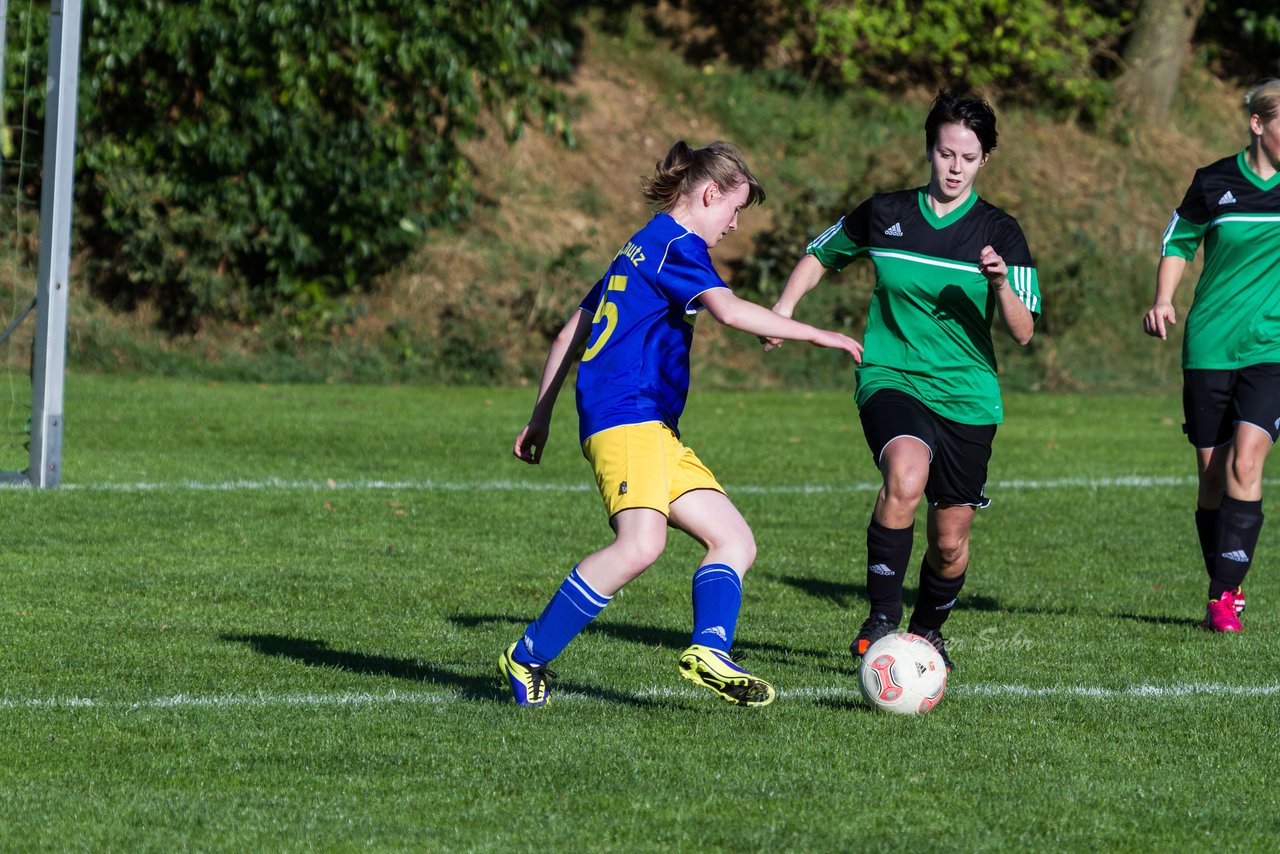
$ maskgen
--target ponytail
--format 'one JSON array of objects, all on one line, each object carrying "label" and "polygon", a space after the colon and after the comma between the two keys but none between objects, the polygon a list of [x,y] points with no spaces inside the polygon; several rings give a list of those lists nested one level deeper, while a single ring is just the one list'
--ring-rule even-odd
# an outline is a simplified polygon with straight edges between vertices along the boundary
[{"label": "ponytail", "polygon": [[656,164],[654,174],[642,180],[641,191],[645,198],[663,211],[670,212],[681,198],[692,193],[709,180],[727,194],[745,182],[749,185],[746,207],[761,202],[765,199],[765,192],[747,166],[741,153],[728,142],[713,142],[702,148],[693,149],[682,139],[673,145],[662,162]]}]

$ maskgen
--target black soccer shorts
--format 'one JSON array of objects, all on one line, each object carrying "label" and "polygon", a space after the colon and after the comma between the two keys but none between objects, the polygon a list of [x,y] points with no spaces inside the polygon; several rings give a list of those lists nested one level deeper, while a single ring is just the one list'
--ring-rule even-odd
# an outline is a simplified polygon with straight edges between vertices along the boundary
[{"label": "black soccer shorts", "polygon": [[1185,421],[1182,428],[1196,449],[1208,449],[1231,443],[1238,423],[1250,424],[1267,432],[1274,443],[1280,435],[1280,363],[1264,363],[1231,370],[1184,369],[1183,405]]},{"label": "black soccer shorts", "polygon": [[931,506],[967,505],[982,508],[991,502],[984,492],[996,425],[968,425],[951,420],[937,414],[915,397],[894,389],[882,389],[872,394],[860,408],[859,415],[868,445],[878,468],[883,450],[891,441],[905,436],[914,437],[929,447],[931,456],[929,476],[925,489],[925,497]]}]

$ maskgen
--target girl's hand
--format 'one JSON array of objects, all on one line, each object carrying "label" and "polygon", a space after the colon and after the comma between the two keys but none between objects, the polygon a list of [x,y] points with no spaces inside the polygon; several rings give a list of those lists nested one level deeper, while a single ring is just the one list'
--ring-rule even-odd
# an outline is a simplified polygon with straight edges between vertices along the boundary
[{"label": "girl's hand", "polygon": [[543,426],[531,422],[520,431],[515,441],[513,452],[514,456],[527,463],[535,465],[539,463],[548,434],[548,430]]},{"label": "girl's hand", "polygon": [[981,252],[979,262],[979,270],[987,278],[989,285],[998,290],[1007,286],[1008,282],[1007,278],[1008,268],[1003,258],[996,252],[992,246],[986,245]]},{"label": "girl's hand", "polygon": [[863,347],[858,341],[850,337],[834,331],[819,329],[812,343],[817,346],[842,350],[851,355],[856,363],[860,365],[862,361]]},{"label": "girl's hand", "polygon": [[1143,317],[1143,329],[1146,334],[1167,341],[1167,325],[1177,325],[1176,312],[1172,304],[1167,302],[1154,304]]}]

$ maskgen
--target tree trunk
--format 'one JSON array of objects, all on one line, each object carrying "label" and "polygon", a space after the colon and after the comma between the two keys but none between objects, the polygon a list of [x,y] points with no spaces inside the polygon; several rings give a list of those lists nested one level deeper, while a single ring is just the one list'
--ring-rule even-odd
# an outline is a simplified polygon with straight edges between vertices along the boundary
[{"label": "tree trunk", "polygon": [[1115,83],[1122,108],[1139,123],[1154,124],[1167,121],[1179,78],[1188,55],[1196,24],[1205,6],[1205,0],[1142,0],[1132,35],[1123,55],[1125,69]]}]

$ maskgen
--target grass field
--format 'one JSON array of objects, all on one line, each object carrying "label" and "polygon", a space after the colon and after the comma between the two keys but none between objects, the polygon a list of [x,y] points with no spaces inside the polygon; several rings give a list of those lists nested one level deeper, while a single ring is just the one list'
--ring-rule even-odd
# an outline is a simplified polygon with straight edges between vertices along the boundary
[{"label": "grass field", "polygon": [[694,393],[683,427],[688,441],[718,474],[755,529],[761,555],[748,580],[737,646],[780,693],[770,708],[740,711],[678,679],[675,657],[687,642],[693,543],[673,534],[666,555],[557,660],[553,703],[540,711],[517,708],[497,680],[494,664],[583,553],[607,542],[609,532],[576,444],[571,394],[565,394],[543,467],[516,463],[508,449],[531,404],[531,390],[222,385],[73,375],[68,382],[62,490],[0,489],[0,756],[0,848],[7,850],[816,850],[1267,850],[1280,833],[1273,761],[1280,736],[1279,527],[1265,527],[1242,636],[1210,636],[1198,630],[1205,584],[1192,526],[1191,459],[1173,397],[1010,397],[987,488],[995,503],[975,523],[972,575],[949,629],[959,670],[939,708],[921,720],[876,714],[859,702],[846,646],[864,615],[862,545],[875,479],[848,394]]}]

